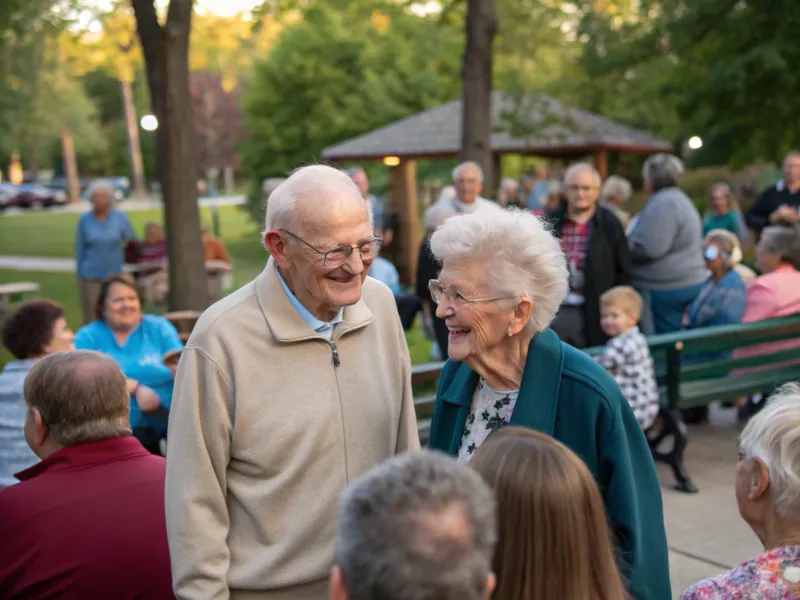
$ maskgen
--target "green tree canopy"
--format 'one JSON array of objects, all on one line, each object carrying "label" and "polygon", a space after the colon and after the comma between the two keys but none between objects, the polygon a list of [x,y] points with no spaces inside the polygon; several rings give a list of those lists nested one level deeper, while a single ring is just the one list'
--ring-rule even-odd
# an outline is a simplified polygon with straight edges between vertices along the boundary
[{"label": "green tree canopy", "polygon": [[284,175],[295,167],[320,159],[322,148],[457,97],[460,91],[459,62],[462,44],[460,31],[441,25],[437,19],[415,16],[394,3],[373,3],[371,10],[364,5],[337,7],[319,1],[308,6],[302,18],[284,29],[268,58],[256,66],[250,87],[245,96],[245,132],[248,137],[243,149],[244,166],[256,184],[266,177]]}]

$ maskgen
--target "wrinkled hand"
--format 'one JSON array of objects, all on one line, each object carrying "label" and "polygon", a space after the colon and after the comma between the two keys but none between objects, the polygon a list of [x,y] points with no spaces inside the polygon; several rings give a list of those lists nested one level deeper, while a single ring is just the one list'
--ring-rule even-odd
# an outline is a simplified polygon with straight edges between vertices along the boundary
[{"label": "wrinkled hand", "polygon": [[798,214],[797,210],[787,205],[782,205],[772,213],[769,219],[772,224],[780,222],[793,222],[799,220]]},{"label": "wrinkled hand", "polygon": [[155,391],[148,387],[140,385],[134,397],[141,412],[145,413],[148,412],[152,412],[156,410],[160,407],[160,399]]}]

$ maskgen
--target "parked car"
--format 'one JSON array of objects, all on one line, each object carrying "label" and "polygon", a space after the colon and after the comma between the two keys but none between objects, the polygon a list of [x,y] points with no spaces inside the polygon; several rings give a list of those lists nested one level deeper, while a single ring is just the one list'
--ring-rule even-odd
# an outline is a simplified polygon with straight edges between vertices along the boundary
[{"label": "parked car", "polygon": [[64,191],[52,189],[36,183],[24,183],[16,187],[18,188],[17,206],[22,208],[37,209],[47,207],[66,205],[67,197]]},{"label": "parked car", "polygon": [[19,193],[17,186],[9,183],[0,183],[0,212],[3,212],[8,209],[18,206],[17,200]]}]

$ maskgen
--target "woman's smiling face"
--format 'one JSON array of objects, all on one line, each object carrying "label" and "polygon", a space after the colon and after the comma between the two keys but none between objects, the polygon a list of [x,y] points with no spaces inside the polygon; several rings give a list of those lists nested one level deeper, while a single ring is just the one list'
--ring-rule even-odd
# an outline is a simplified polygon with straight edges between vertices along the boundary
[{"label": "woman's smiling face", "polygon": [[488,285],[487,269],[491,266],[482,263],[460,264],[451,264],[445,263],[439,276],[444,292],[435,313],[438,317],[444,319],[449,330],[448,349],[448,357],[455,361],[465,361],[469,358],[494,348],[507,338],[514,314],[514,309],[508,307],[508,300],[499,299],[476,302],[466,302],[469,300],[496,297],[502,295]]}]

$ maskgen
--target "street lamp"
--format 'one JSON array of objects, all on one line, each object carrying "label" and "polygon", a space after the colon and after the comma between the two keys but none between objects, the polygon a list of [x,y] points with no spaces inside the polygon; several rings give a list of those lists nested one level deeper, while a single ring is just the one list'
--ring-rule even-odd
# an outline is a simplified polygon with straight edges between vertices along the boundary
[{"label": "street lamp", "polygon": [[158,127],[159,124],[157,119],[154,115],[150,114],[146,114],[140,119],[140,124],[143,129],[147,131],[155,131]]},{"label": "street lamp", "polygon": [[688,141],[688,145],[690,149],[695,150],[700,149],[703,145],[702,139],[698,136],[692,136]]}]

